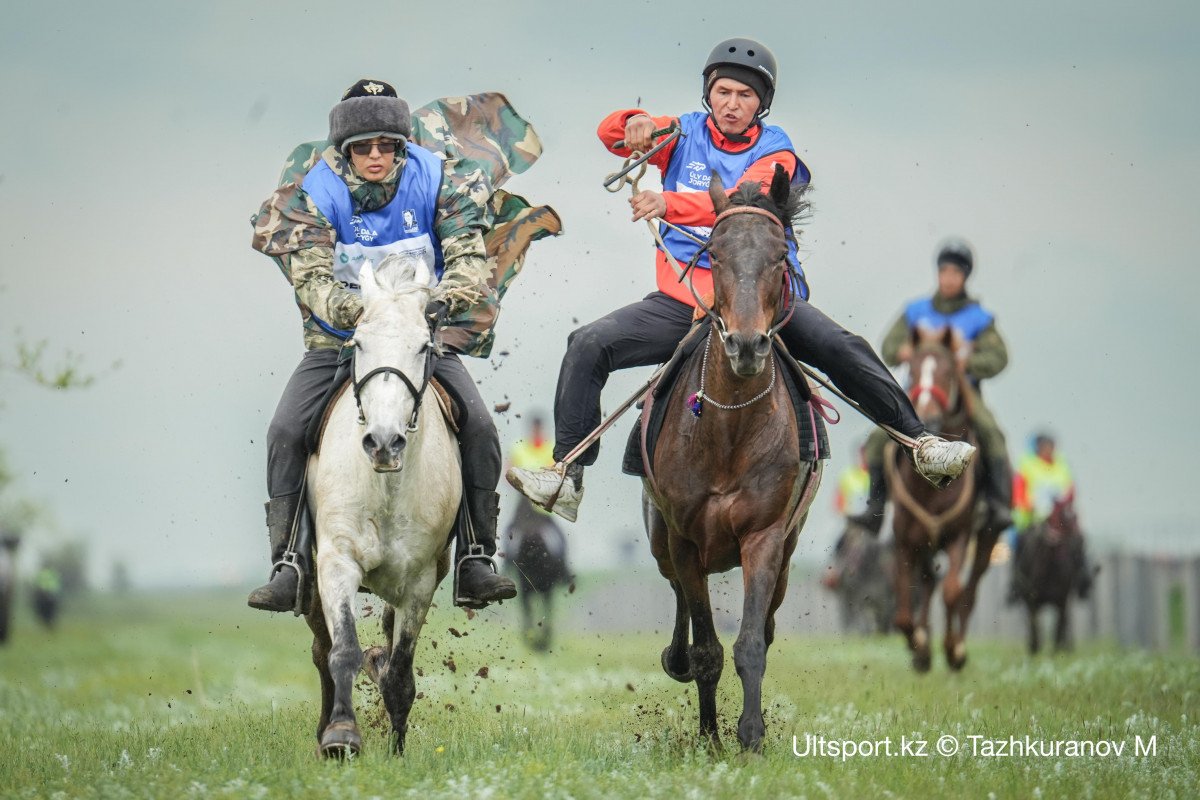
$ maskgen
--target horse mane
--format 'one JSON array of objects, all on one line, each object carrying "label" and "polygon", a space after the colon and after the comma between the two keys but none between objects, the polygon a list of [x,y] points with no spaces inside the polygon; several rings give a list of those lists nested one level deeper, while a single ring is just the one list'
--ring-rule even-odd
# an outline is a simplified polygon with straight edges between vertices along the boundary
[{"label": "horse mane", "polygon": [[392,296],[429,288],[428,284],[420,280],[419,276],[422,272],[426,278],[428,273],[419,255],[404,253],[393,253],[386,256],[374,270],[375,279],[379,287]]},{"label": "horse mane", "polygon": [[811,204],[807,196],[810,189],[810,183],[792,187],[785,202],[781,205],[776,203],[769,194],[769,184],[765,182],[745,181],[738,186],[730,196],[731,206],[749,206],[764,209],[775,215],[785,227],[793,227],[806,220],[811,214]]}]

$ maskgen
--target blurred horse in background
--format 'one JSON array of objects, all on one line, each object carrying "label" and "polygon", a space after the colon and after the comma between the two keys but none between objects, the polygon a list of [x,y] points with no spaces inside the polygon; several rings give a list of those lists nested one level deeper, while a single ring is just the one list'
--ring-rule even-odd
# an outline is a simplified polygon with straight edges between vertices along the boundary
[{"label": "blurred horse in background", "polygon": [[[937,579],[934,560],[939,550],[945,550],[950,561],[942,586],[947,628],[943,644],[948,666],[959,671],[967,662],[966,635],[980,580],[989,566],[991,553],[1000,531],[982,528],[977,507],[980,481],[979,466],[973,463],[958,480],[943,489],[937,489],[920,476],[913,464],[892,443],[885,459],[885,473],[893,502],[896,562],[896,625],[905,635],[915,669],[923,673],[931,668],[929,615]],[[972,439],[969,421],[971,390],[963,368],[954,354],[959,350],[951,328],[933,335],[916,333],[908,366],[913,381],[909,392],[915,409],[927,431],[947,438]],[[920,590],[914,613],[914,589]]]},{"label": "blurred horse in background", "polygon": [[834,593],[839,599],[841,625],[844,631],[865,634],[890,632],[895,611],[895,597],[893,589],[895,577],[893,542],[881,542],[869,531],[853,523],[848,523],[835,545],[832,559],[821,579],[822,585]]},{"label": "blurred horse in background", "polygon": [[1024,532],[1013,565],[1018,595],[1028,610],[1028,647],[1031,654],[1039,652],[1041,646],[1038,619],[1039,610],[1047,605],[1055,608],[1056,618],[1053,648],[1057,651],[1069,650],[1072,645],[1070,629],[1070,600],[1088,578],[1083,536],[1074,507],[1073,497],[1069,496],[1055,501],[1053,509],[1046,519],[1031,526]]},{"label": "blurred horse in background", "polygon": [[17,584],[16,555],[20,540],[18,535],[0,529],[0,644],[4,644],[8,638],[12,617]]},{"label": "blurred horse in background", "polygon": [[550,648],[552,637],[553,591],[557,586],[571,584],[573,580],[567,563],[567,541],[561,529],[550,514],[539,510],[526,498],[522,496],[507,530],[508,545],[507,563],[517,585],[522,614],[521,628],[522,638],[531,649],[542,652]]}]

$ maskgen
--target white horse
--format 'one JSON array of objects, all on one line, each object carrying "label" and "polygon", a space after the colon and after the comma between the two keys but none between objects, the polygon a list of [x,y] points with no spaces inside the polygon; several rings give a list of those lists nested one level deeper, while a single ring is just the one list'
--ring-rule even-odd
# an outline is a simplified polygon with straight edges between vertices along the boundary
[{"label": "white horse", "polygon": [[[315,520],[317,595],[307,619],[314,636],[313,659],[322,680],[322,712],[317,732],[320,754],[337,758],[357,753],[362,746],[352,702],[353,683],[366,658],[369,673],[377,680],[392,726],[392,748],[397,754],[403,750],[409,712],[414,699],[413,652],[435,590],[449,568],[448,540],[462,495],[458,445],[431,392],[425,393],[433,362],[430,328],[423,312],[431,294],[429,269],[418,259],[393,254],[374,271],[367,262],[360,273],[364,311],[351,343],[355,350],[352,391],[346,391],[333,406],[317,453],[309,459],[307,486]],[[389,604],[384,616],[388,645],[363,654],[357,637],[353,603],[360,584]]]}]

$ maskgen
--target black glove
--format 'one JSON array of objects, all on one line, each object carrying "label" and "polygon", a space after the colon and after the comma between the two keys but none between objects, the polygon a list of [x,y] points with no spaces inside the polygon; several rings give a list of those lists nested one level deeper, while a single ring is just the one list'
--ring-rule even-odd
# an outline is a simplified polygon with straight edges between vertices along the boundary
[{"label": "black glove", "polygon": [[446,301],[442,299],[433,299],[428,302],[425,308],[424,314],[430,323],[431,330],[436,330],[445,325],[449,312],[449,307]]}]

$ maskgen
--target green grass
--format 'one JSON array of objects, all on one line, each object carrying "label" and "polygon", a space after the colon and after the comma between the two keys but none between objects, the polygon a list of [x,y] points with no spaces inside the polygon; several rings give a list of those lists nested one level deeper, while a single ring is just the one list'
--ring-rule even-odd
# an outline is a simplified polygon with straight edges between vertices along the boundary
[{"label": "green grass", "polygon": [[[418,651],[418,691],[405,757],[389,757],[377,693],[366,685],[356,695],[365,742],[363,755],[347,764],[322,763],[314,755],[318,689],[302,621],[245,610],[237,593],[97,599],[71,610],[57,631],[47,634],[23,619],[0,654],[0,797],[166,798],[587,797],[1196,797],[1200,791],[1200,660],[1093,646],[1068,657],[1027,660],[1015,645],[974,642],[965,673],[950,675],[939,658],[928,676],[913,675],[900,640],[781,639],[771,651],[764,693],[769,729],[764,757],[739,756],[732,727],[740,710],[740,686],[731,662],[732,636],[723,634],[727,665],[718,695],[727,752],[714,755],[697,746],[694,688],[671,682],[657,665],[666,634],[565,634],[550,655],[531,655],[518,644],[513,604],[471,619],[447,607],[444,588]],[[941,735],[1126,741],[1122,757],[943,757],[797,758],[791,740],[807,733],[852,740],[915,737],[934,741]],[[1156,755],[1133,755],[1134,736],[1156,737]],[[361,622],[364,642],[379,640],[374,618]],[[592,580],[592,593],[603,593],[603,581]]]}]

